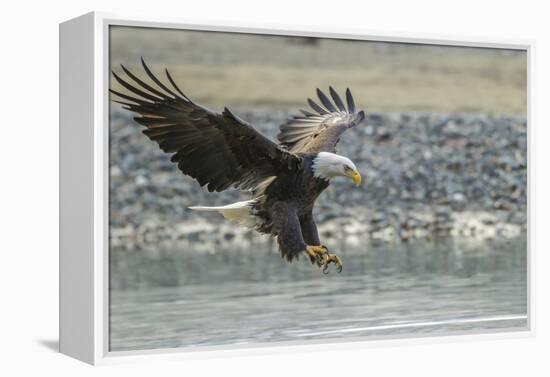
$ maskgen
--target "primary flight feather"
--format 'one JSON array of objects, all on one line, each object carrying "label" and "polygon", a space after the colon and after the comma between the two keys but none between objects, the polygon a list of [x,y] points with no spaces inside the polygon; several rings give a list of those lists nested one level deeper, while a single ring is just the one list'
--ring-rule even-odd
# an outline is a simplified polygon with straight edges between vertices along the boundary
[{"label": "primary flight feather", "polygon": [[344,131],[361,123],[365,116],[363,111],[356,112],[354,100],[349,88],[345,92],[346,104],[333,88],[328,88],[331,99],[318,88],[317,93],[320,104],[308,97],[308,103],[314,112],[302,110],[303,115],[293,117],[280,126],[278,137],[280,144],[271,141],[226,108],[219,114],[192,101],[176,84],[169,72],[165,70],[166,82],[161,81],[149,68],[142,59],[142,66],[150,82],[143,81],[124,66],[121,67],[127,78],[123,78],[113,72],[114,79],[128,92],[109,90],[119,98],[113,101],[122,104],[124,108],[137,114],[135,121],[145,127],[144,134],[157,143],[164,152],[172,154],[171,159],[183,173],[197,180],[200,185],[217,192],[232,188],[249,191],[253,197],[249,200],[218,207],[195,206],[190,208],[196,210],[220,212],[224,217],[236,223],[277,237],[280,253],[286,260],[291,261],[303,253],[326,272],[330,263],[334,263],[341,272],[342,260],[321,244],[312,212],[315,201],[319,194],[328,187],[331,178],[341,176],[352,179],[357,186],[361,183],[361,176],[351,159],[335,154],[335,147]]}]

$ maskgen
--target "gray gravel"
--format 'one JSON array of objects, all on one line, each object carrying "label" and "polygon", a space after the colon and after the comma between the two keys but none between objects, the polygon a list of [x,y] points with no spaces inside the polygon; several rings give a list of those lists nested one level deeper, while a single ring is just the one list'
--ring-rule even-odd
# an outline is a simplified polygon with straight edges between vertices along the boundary
[{"label": "gray gravel", "polygon": [[[526,121],[524,117],[496,117],[480,114],[387,113],[369,113],[364,125],[346,133],[339,144],[338,153],[351,158],[362,172],[365,183],[358,189],[345,179],[335,179],[318,200],[315,214],[322,239],[326,240],[343,238],[352,243],[367,237],[383,241],[406,241],[410,239],[446,236],[481,238],[514,237],[526,230],[526,143]],[[217,214],[192,212],[186,208],[191,205],[219,205],[249,198],[244,192],[209,193],[190,178],[182,175],[163,152],[140,132],[141,128],[124,112],[113,108],[111,120],[111,155],[110,203],[111,245],[130,249],[138,245],[155,245],[178,242],[208,249],[211,245],[232,243],[259,242],[257,234],[229,223]],[[263,133],[274,139],[279,124],[287,117],[286,113],[249,112],[236,110],[239,115],[256,126]]]}]

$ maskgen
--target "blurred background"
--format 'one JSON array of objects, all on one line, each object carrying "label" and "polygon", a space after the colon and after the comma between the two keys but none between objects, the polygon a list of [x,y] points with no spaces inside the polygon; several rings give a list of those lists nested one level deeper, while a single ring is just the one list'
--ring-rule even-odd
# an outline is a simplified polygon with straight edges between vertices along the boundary
[{"label": "blurred background", "polygon": [[[344,180],[335,180],[319,199],[315,214],[322,241],[344,259],[344,272],[325,276],[304,259],[291,265],[281,261],[274,240],[223,221],[220,215],[190,212],[188,205],[220,205],[248,198],[241,192],[208,193],[189,177],[184,177],[155,144],[147,139],[129,113],[113,102],[110,111],[110,350],[125,350],[293,340],[442,333],[524,328],[527,324],[526,253],[526,118],[527,78],[526,53],[521,51],[343,40],[120,27],[110,27],[110,69],[121,74],[120,63],[144,79],[140,63],[141,56],[159,76],[167,67],[182,90],[192,99],[216,111],[226,106],[274,140],[279,124],[306,104],[317,88],[352,89],[358,107],[367,111],[366,123],[344,135],[337,150],[354,161],[366,180],[358,190]],[[125,91],[112,80],[111,88]]]}]

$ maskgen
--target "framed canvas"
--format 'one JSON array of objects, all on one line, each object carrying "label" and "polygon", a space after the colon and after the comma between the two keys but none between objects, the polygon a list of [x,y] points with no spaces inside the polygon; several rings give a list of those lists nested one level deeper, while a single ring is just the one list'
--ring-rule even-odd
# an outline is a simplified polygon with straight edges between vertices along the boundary
[{"label": "framed canvas", "polygon": [[532,256],[529,246],[530,66],[533,47],[530,42],[470,40],[338,30],[226,24],[202,25],[185,22],[91,13],[60,24],[60,352],[92,364],[155,358],[182,358],[292,350],[374,346],[386,342],[410,342],[527,335],[533,331],[530,288]]}]

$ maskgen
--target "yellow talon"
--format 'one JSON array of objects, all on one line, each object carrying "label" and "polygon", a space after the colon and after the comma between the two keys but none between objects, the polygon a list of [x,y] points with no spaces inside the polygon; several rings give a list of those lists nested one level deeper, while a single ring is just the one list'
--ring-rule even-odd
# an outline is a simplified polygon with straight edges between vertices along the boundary
[{"label": "yellow talon", "polygon": [[312,263],[316,263],[320,268],[323,257],[323,256],[327,254],[328,253],[328,249],[324,246],[320,245],[321,246],[309,245],[307,246],[306,247],[306,252],[309,256]]},{"label": "yellow talon", "polygon": [[341,259],[335,254],[326,254],[323,259],[323,263],[322,264],[323,268],[323,272],[324,274],[328,274],[328,267],[331,262],[335,264],[337,268],[337,271],[339,274],[342,270],[343,266]]},{"label": "yellow talon", "polygon": [[328,274],[328,267],[330,263],[334,263],[336,265],[338,273],[342,271],[342,267],[343,265],[341,259],[335,254],[331,254],[325,246],[320,246],[308,245],[306,248],[306,252],[310,258],[312,263],[317,263],[318,267],[322,268],[323,273]]}]

